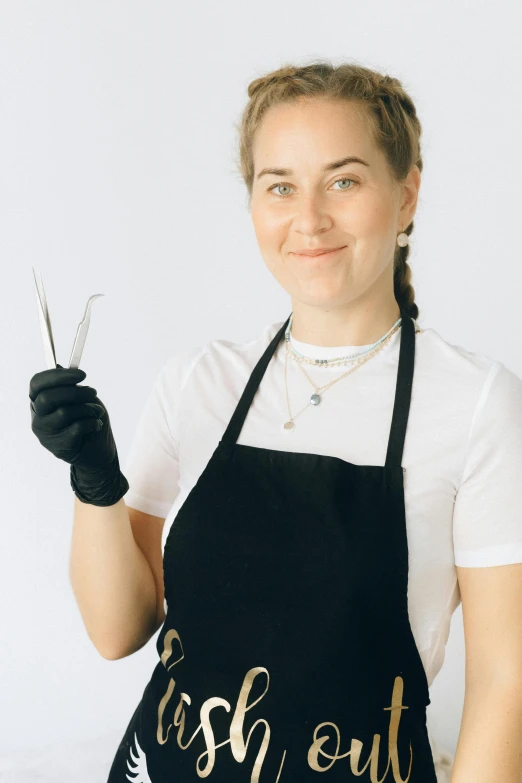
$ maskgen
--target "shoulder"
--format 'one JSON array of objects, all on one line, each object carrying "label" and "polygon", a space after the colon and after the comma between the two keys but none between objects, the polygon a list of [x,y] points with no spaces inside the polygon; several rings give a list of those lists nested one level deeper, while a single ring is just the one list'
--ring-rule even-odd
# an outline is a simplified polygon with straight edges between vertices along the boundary
[{"label": "shoulder", "polygon": [[221,355],[226,356],[234,354],[239,355],[248,355],[262,352],[267,345],[273,338],[284,323],[284,320],[272,321],[264,327],[261,332],[252,338],[245,341],[234,341],[222,339],[216,339],[212,340],[207,343],[207,349],[215,355]]},{"label": "shoulder", "polygon": [[167,359],[160,371],[158,377],[160,384],[166,384],[179,388],[183,387],[194,368],[206,354],[208,345],[196,345],[183,348],[178,350]]},{"label": "shoulder", "polygon": [[496,362],[494,358],[482,353],[472,351],[459,344],[452,342],[435,329],[430,327],[426,328],[417,326],[419,330],[417,334],[417,342],[420,353],[427,356],[430,361],[435,361],[439,365],[444,366],[448,369],[453,368],[459,368],[462,374],[488,371]]},{"label": "shoulder", "polygon": [[430,404],[433,416],[439,401],[450,421],[465,423],[469,444],[483,443],[485,439],[498,444],[498,438],[516,439],[519,443],[518,448],[522,448],[522,380],[519,375],[500,361],[482,352],[474,351],[445,339],[435,330],[431,328],[421,331],[417,336],[417,347],[415,365],[416,376]]},{"label": "shoulder", "polygon": [[519,376],[494,357],[479,351],[473,351],[444,337],[434,328],[421,328],[416,337],[416,364],[415,371],[436,385],[443,385],[459,397],[469,394],[478,404],[480,395],[486,394],[493,385],[509,387],[513,390],[522,388],[522,381]]},{"label": "shoulder", "polygon": [[222,373],[233,376],[237,375],[241,376],[246,372],[250,373],[254,365],[259,359],[267,346],[284,323],[284,319],[267,324],[254,338],[241,341],[237,341],[221,338],[209,340],[194,361],[193,368],[195,374]]},{"label": "shoulder", "polygon": [[212,390],[213,384],[224,383],[227,379],[236,378],[241,382],[249,374],[269,343],[283,324],[284,320],[268,323],[258,335],[244,341],[235,341],[223,338],[212,339],[203,345],[192,346],[175,352],[165,363],[159,372],[157,383],[160,388],[171,391],[175,389],[181,392],[187,388],[199,386]]}]

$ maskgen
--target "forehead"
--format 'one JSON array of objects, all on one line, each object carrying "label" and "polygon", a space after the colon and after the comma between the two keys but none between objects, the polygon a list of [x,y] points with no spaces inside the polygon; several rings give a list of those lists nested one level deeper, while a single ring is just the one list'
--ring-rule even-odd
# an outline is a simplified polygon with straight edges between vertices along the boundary
[{"label": "forehead", "polygon": [[254,137],[253,151],[256,169],[269,165],[285,167],[291,167],[292,161],[304,160],[308,162],[321,164],[325,161],[349,155],[358,156],[371,163],[378,157],[379,152],[375,147],[370,128],[369,120],[362,106],[352,101],[341,100],[310,99],[306,98],[287,103],[278,104],[269,108],[263,117]]}]

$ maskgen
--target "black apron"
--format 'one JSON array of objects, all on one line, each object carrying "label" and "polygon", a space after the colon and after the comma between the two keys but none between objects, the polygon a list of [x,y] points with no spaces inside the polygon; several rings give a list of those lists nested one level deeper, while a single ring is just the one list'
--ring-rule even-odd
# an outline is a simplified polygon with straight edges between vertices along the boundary
[{"label": "black apron", "polygon": [[430,702],[427,678],[411,629],[408,612],[408,552],[404,497],[402,457],[411,397],[415,349],[415,324],[403,310],[394,408],[385,465],[358,465],[337,457],[248,446],[236,442],[263,374],[284,334],[289,318],[281,327],[257,363],[218,446],[179,511],[168,534],[164,551],[164,586],[168,610],[156,644],[160,659],[126,730],[111,766],[108,783],[192,783],[206,777],[213,783],[304,783],[308,781],[436,783],[436,774],[426,726],[426,707]]}]

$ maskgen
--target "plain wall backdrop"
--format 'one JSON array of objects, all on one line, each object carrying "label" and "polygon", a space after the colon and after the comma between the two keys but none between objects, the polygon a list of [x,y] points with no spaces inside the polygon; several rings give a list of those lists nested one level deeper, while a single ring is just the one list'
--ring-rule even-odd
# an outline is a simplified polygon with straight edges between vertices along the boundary
[{"label": "plain wall backdrop", "polygon": [[[131,658],[105,661],[89,641],[67,576],[74,507],[68,466],[43,449],[31,431],[28,389],[31,376],[45,368],[31,266],[42,272],[53,326],[58,362],[67,367],[76,329],[90,294],[106,294],[93,304],[90,329],[80,366],[108,408],[122,463],[145,401],[159,368],[179,349],[215,338],[252,340],[269,321],[287,318],[291,299],[263,265],[246,203],[246,190],[236,170],[236,123],[246,102],[249,81],[288,62],[302,64],[321,57],[333,62],[354,61],[398,77],[413,97],[423,126],[424,169],[410,256],[420,327],[433,327],[448,341],[491,356],[522,376],[521,314],[522,254],[520,239],[521,182],[520,3],[450,0],[357,3],[351,0],[191,3],[109,0],[27,2],[0,2],[0,261],[2,304],[0,309],[1,511],[0,583],[2,616],[0,633],[1,753],[84,741],[103,734],[121,737],[157,661],[156,636]],[[431,688],[430,723],[438,744],[455,753],[464,697],[464,636],[460,606],[453,618],[444,667]]]}]

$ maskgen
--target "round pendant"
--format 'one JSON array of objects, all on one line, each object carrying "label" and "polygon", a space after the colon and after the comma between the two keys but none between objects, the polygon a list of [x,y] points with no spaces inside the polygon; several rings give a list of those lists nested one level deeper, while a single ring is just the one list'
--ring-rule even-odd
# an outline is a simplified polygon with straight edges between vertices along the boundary
[{"label": "round pendant", "polygon": [[285,422],[282,428],[284,433],[288,434],[292,432],[295,428],[295,425],[293,421],[288,421],[286,422]]},{"label": "round pendant", "polygon": [[311,395],[310,400],[311,404],[314,405],[314,406],[319,404],[321,399],[320,395],[316,393],[315,393]]}]

